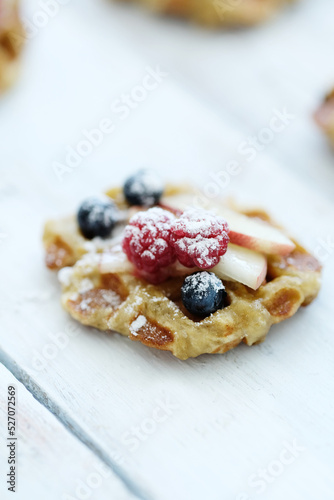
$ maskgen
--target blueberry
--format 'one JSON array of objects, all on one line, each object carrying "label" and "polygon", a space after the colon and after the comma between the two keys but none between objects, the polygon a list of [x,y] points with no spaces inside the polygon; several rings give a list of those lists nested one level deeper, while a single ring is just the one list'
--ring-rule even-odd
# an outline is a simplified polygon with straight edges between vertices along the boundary
[{"label": "blueberry", "polygon": [[151,206],[158,204],[164,190],[164,186],[161,179],[154,171],[147,169],[142,169],[134,175],[127,179],[124,185],[124,195],[127,201],[130,205]]},{"label": "blueberry", "polygon": [[106,238],[110,235],[118,219],[118,209],[112,200],[107,197],[91,197],[84,201],[79,208],[77,218],[80,229],[85,238],[90,239],[97,237]]},{"label": "blueberry", "polygon": [[205,317],[227,306],[227,294],[224,286],[222,282],[214,273],[205,271],[203,272],[197,272],[185,278],[181,291],[182,301],[187,310],[194,315]]}]

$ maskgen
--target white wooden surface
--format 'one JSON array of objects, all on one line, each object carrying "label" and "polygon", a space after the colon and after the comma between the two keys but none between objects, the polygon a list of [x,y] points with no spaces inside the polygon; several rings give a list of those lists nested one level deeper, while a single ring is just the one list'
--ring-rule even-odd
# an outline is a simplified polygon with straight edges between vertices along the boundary
[{"label": "white wooden surface", "polygon": [[7,429],[7,396],[8,386],[14,385],[16,393],[16,403],[17,413],[15,417],[17,422],[16,469],[16,475],[18,479],[15,494],[4,488],[4,473],[9,473],[9,467],[7,463],[8,451],[4,454],[7,441],[2,440],[1,467],[2,474],[1,499],[14,498],[21,500],[25,500],[30,498],[67,499],[83,496],[92,497],[98,490],[98,498],[103,499],[117,498],[121,500],[130,500],[134,498],[110,469],[79,441],[44,407],[38,403],[22,384],[2,365],[0,365],[1,395],[0,404],[1,429]]},{"label": "white wooden surface", "polygon": [[[91,498],[196,499],[252,500],[258,498],[306,500],[333,498],[333,358],[332,283],[334,267],[333,228],[334,156],[309,116],[334,80],[332,55],[334,6],[332,0],[305,1],[282,14],[276,21],[254,30],[209,33],[181,22],[154,18],[135,8],[90,0],[72,0],[30,39],[26,50],[22,80],[0,103],[1,168],[0,189],[0,254],[2,263],[0,297],[0,360],[13,374],[0,375],[6,382],[18,377],[39,402],[22,395],[19,410],[41,424],[21,428],[19,486],[26,491],[24,500],[61,497],[73,484],[73,478],[87,476],[93,459],[100,460],[114,470],[113,475],[91,494]],[[274,327],[265,344],[251,348],[242,346],[223,356],[203,356],[185,363],[116,335],[102,334],[75,324],[59,306],[59,288],[55,276],[44,269],[40,238],[44,219],[74,210],[83,197],[117,183],[140,165],[152,165],[169,179],[192,179],[204,188],[231,161],[240,161],[241,171],[221,193],[232,194],[239,201],[264,206],[313,252],[320,253],[325,264],[324,285],[319,300],[285,324]],[[82,130],[95,128],[103,118],[112,118],[116,129],[60,183],[53,170],[54,161],[63,162],[67,146],[75,147],[82,138]],[[168,75],[124,121],[109,108],[113,102],[142,82],[148,68],[159,65]],[[239,145],[268,126],[274,111],[286,108],[295,119],[250,162],[238,152]],[[294,441],[300,447],[290,464],[276,463]],[[254,482],[260,469],[270,470],[262,494]],[[27,0],[25,17],[30,20],[40,9],[37,1]],[[51,497],[54,469],[62,468],[58,483]],[[45,482],[35,468],[44,456]],[[2,475],[0,491],[5,493]],[[65,430],[50,413],[63,423]]]}]

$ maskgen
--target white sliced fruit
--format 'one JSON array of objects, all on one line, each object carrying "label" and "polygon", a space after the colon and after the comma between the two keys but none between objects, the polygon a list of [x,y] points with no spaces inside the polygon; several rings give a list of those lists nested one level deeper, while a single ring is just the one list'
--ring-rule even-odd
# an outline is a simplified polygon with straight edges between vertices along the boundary
[{"label": "white sliced fruit", "polygon": [[[295,244],[279,230],[264,221],[246,216],[223,206],[222,204],[215,204],[211,202],[207,208],[212,210],[219,215],[225,218],[229,225],[230,231],[230,241],[236,244],[262,253],[269,254],[287,255],[295,249]],[[195,205],[196,196],[190,194],[186,195],[177,195],[163,198],[163,203],[167,206],[180,210],[184,210]]]},{"label": "white sliced fruit", "polygon": [[115,246],[110,253],[104,252],[106,253],[101,254],[101,257],[99,265],[99,270],[101,274],[118,273],[133,272],[134,268],[133,264],[129,261],[126,255],[122,250],[120,246]]},{"label": "white sliced fruit", "polygon": [[262,253],[271,254],[286,255],[292,252],[295,248],[295,244],[278,229],[261,220],[248,217],[242,214],[223,208],[218,210],[218,213],[224,217],[228,222],[230,229],[230,241],[236,244]]},{"label": "white sliced fruit", "polygon": [[220,261],[215,267],[210,270],[222,279],[230,279],[241,283],[255,290],[259,288],[265,279],[267,272],[267,261],[264,255],[249,249],[229,243],[227,251]]}]

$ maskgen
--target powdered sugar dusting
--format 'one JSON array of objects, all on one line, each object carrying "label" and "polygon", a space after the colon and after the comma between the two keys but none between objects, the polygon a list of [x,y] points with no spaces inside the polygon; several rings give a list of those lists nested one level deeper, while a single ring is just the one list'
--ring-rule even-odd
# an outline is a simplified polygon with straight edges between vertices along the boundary
[{"label": "powdered sugar dusting", "polygon": [[106,251],[115,245],[120,244],[123,238],[124,226],[118,225],[113,231],[113,237],[109,238],[103,239],[99,237],[96,237],[91,240],[85,241],[83,245],[83,249],[88,252],[101,252]]},{"label": "powdered sugar dusting", "polygon": [[148,169],[141,169],[137,175],[131,178],[131,189],[129,186],[128,189],[135,194],[144,201],[146,206],[150,206],[156,204],[156,193],[163,193],[164,185],[161,179],[154,170]]},{"label": "powdered sugar dusting", "polygon": [[139,212],[130,219],[129,224],[125,229],[123,243],[123,249],[131,262],[136,266],[138,270],[153,274],[175,262],[175,253],[169,241],[171,224],[175,219],[174,215],[169,212],[158,207],[156,207],[143,212]]},{"label": "powdered sugar dusting", "polygon": [[198,267],[202,269],[208,269],[218,264],[220,257],[226,253],[227,247],[229,240],[229,228],[226,220],[210,211],[195,209],[189,209],[184,212],[181,217],[172,224],[171,233],[171,242],[176,252],[179,261],[186,267]]},{"label": "powdered sugar dusting", "polygon": [[58,273],[58,279],[62,286],[66,287],[70,286],[72,277],[73,275],[73,268],[71,267],[63,267]]},{"label": "powdered sugar dusting", "polygon": [[103,290],[101,294],[103,300],[109,305],[114,308],[118,307],[122,302],[122,300],[120,296],[115,292],[112,290]]},{"label": "powdered sugar dusting", "polygon": [[127,257],[123,251],[121,245],[116,245],[111,248],[109,252],[105,252],[101,254],[101,261],[100,259],[99,269],[102,274],[112,273],[133,272],[134,268],[131,262],[127,258]]},{"label": "powdered sugar dusting", "polygon": [[139,305],[140,306],[143,302],[143,298],[135,293],[133,299],[132,297],[131,302],[127,302],[125,306],[125,312],[128,316],[129,315],[133,316]]},{"label": "powdered sugar dusting", "polygon": [[116,209],[113,201],[108,197],[104,195],[100,195],[98,196],[94,196],[84,201],[81,206],[81,209],[87,211],[88,216],[87,217],[90,223],[93,224],[97,222],[102,222],[107,226],[114,221]]},{"label": "powdered sugar dusting", "polygon": [[151,232],[163,232],[169,229],[169,223],[175,219],[175,216],[170,212],[163,209],[159,207],[155,207],[146,211],[142,211],[135,214],[130,220],[130,224],[136,225],[141,228],[145,226]]},{"label": "powdered sugar dusting", "polygon": [[83,312],[90,313],[96,311],[97,308],[105,308],[109,307],[113,309],[117,309],[121,305],[122,301],[121,297],[117,293],[112,290],[107,290],[93,289],[82,292],[82,297],[78,305],[79,309]]},{"label": "powdered sugar dusting", "polygon": [[131,331],[132,335],[137,336],[138,334],[138,333],[143,326],[146,325],[147,321],[146,317],[142,315],[140,315],[135,321],[134,320],[130,326],[130,333]]},{"label": "powdered sugar dusting", "polygon": [[88,298],[81,301],[79,306],[81,311],[87,311],[91,310],[91,306],[92,298]]},{"label": "powdered sugar dusting", "polygon": [[203,298],[207,295],[208,291],[213,289],[217,293],[222,290],[226,290],[223,284],[219,279],[212,280],[212,273],[204,271],[204,272],[194,274],[187,277],[184,282],[183,286],[183,290],[185,293],[190,292],[196,288],[196,294],[199,298]]},{"label": "powdered sugar dusting", "polygon": [[219,235],[223,231],[229,232],[227,221],[222,217],[217,215],[212,211],[193,208],[185,211],[179,220],[179,224],[175,230],[176,233],[180,231],[185,232],[188,236],[193,238],[200,234],[204,237],[210,237]]},{"label": "powdered sugar dusting", "polygon": [[78,288],[79,293],[83,293],[88,291],[94,288],[94,285],[92,281],[88,278],[83,278],[79,285],[79,290]]}]

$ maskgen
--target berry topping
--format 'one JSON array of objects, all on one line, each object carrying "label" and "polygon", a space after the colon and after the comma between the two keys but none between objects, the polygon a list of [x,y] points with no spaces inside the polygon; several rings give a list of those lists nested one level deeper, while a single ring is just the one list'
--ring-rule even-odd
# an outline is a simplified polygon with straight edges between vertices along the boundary
[{"label": "berry topping", "polygon": [[181,291],[182,299],[184,305],[189,312],[197,316],[207,316],[227,306],[227,294],[224,286],[221,280],[213,273],[205,271],[203,272],[197,272],[185,278]]},{"label": "berry topping", "polygon": [[123,249],[131,262],[136,266],[138,270],[143,272],[148,280],[151,278],[145,273],[155,274],[154,278],[151,282],[157,282],[163,279],[159,280],[160,271],[171,264],[175,261],[175,252],[169,241],[171,224],[175,218],[173,214],[160,208],[156,207],[143,212],[139,212],[131,218],[125,229],[123,243]]},{"label": "berry topping", "polygon": [[118,209],[112,200],[106,196],[104,197],[93,197],[89,198],[82,203],[78,211],[77,218],[80,229],[84,237],[88,239],[92,239],[96,237],[106,238],[110,235],[118,219]]},{"label": "berry topping", "polygon": [[226,253],[229,240],[229,228],[227,222],[223,218],[205,210],[192,209],[184,212],[183,215],[172,224],[170,241],[175,250],[178,259],[185,267],[198,267],[202,269],[209,269],[217,265],[221,257]]},{"label": "berry topping", "polygon": [[147,169],[142,169],[126,181],[124,185],[124,195],[127,201],[130,205],[151,206],[158,204],[164,190],[164,186],[162,181],[158,175],[154,171]]}]

